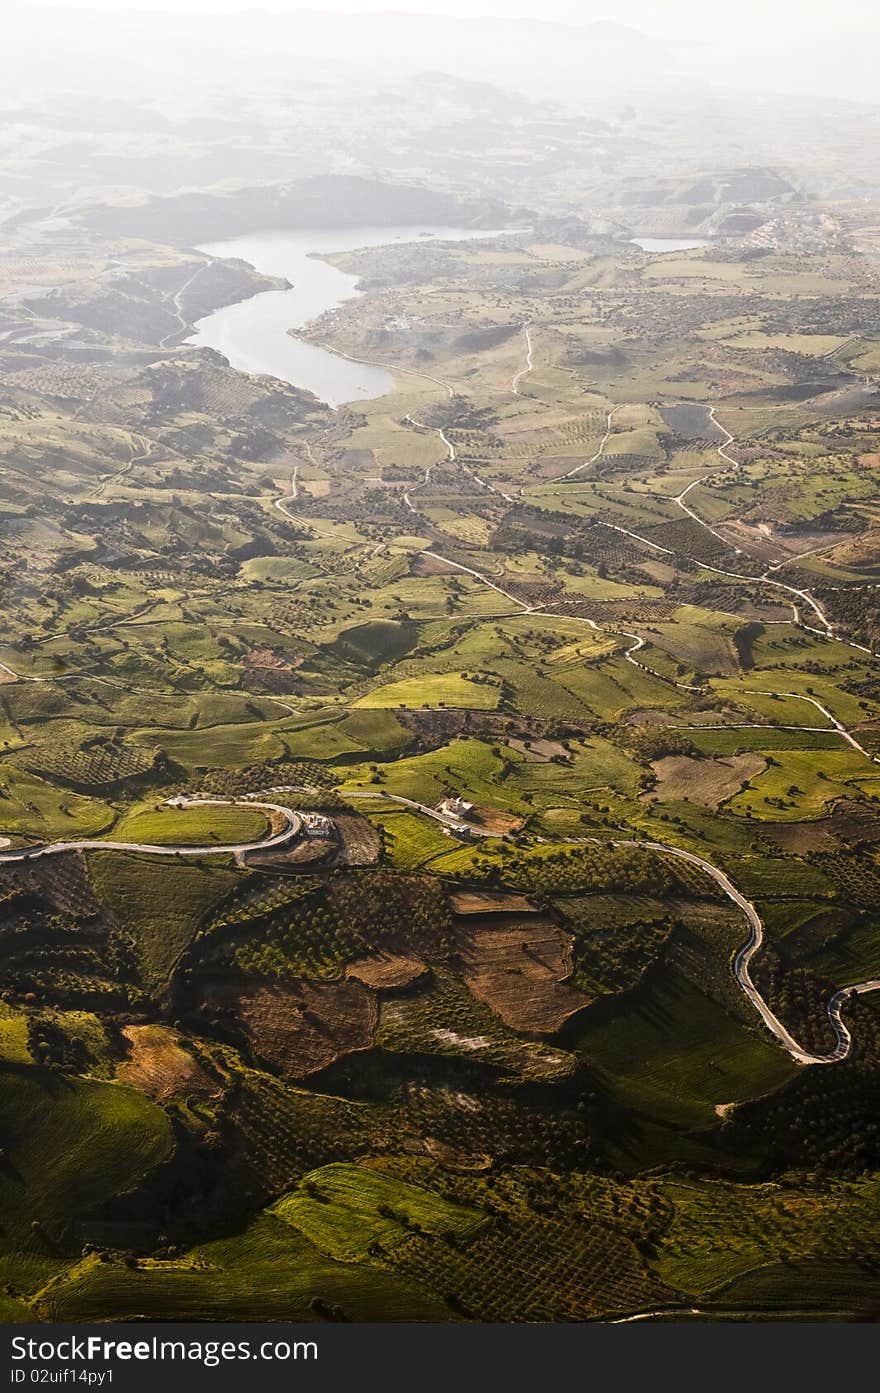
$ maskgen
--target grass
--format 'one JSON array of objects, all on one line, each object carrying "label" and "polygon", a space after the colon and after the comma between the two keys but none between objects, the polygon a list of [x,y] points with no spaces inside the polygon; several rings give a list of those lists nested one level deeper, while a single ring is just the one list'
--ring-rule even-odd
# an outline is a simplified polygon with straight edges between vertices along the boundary
[{"label": "grass", "polygon": [[355,708],[433,707],[463,707],[479,710],[492,710],[497,706],[500,693],[497,683],[473,680],[460,673],[439,673],[417,678],[403,679],[377,688],[355,702]]},{"label": "grass", "polygon": [[[525,813],[529,808],[519,798],[507,779],[508,757],[515,766],[521,759],[481,740],[461,737],[424,754],[406,757],[380,766],[381,781],[375,791],[393,793],[433,807],[450,787],[474,803],[488,802],[502,805],[506,810]],[[362,787],[371,778],[366,770],[355,767],[350,772],[350,784]]]},{"label": "grass", "polygon": [[[817,1277],[824,1259],[832,1259],[880,1242],[880,1227],[877,1220],[877,1179],[832,1185],[819,1194],[803,1187],[766,1184],[743,1187],[712,1181],[664,1182],[663,1198],[673,1206],[673,1219],[666,1230],[656,1267],[663,1280],[695,1297],[713,1296],[720,1304],[761,1284],[776,1286],[780,1271],[773,1272],[780,1258],[792,1266],[814,1258]],[[812,1291],[791,1291],[795,1301],[814,1302]]]},{"label": "grass", "polygon": [[87,1258],[42,1292],[38,1310],[48,1320],[85,1322],[104,1320],[228,1321],[232,1320],[313,1321],[317,1311],[339,1311],[345,1319],[361,1321],[446,1320],[453,1317],[443,1301],[425,1292],[418,1284],[390,1273],[340,1263],[322,1254],[290,1225],[268,1214],[259,1216],[242,1232],[190,1250],[182,1258],[164,1262],[150,1261],[129,1268],[118,1262],[102,1263],[97,1257]]},{"label": "grass", "polygon": [[14,1070],[7,1065],[1,1069],[0,1126],[4,1149],[4,1163],[0,1173],[0,1212],[3,1224],[2,1246],[35,1251],[36,1255],[58,1254],[57,1228],[82,1220],[95,1205],[131,1187],[157,1165],[169,1157],[173,1148],[171,1128],[163,1110],[142,1094],[125,1086],[64,1077],[44,1069]]},{"label": "grass", "polygon": [[0,768],[0,834],[15,834],[42,841],[86,839],[108,833],[114,821],[114,812],[107,804],[95,798],[89,798],[55,786],[5,761]]},{"label": "grass", "polygon": [[[22,377],[28,405],[4,424],[9,634],[1,656],[28,678],[0,684],[0,834],[216,845],[259,838],[267,824],[257,809],[159,809],[169,791],[311,782],[435,803],[449,790],[523,825],[510,841],[455,842],[433,821],[381,798],[350,805],[383,829],[384,869],[237,870],[229,863],[88,851],[84,858],[100,906],[84,893],[75,856],[3,868],[0,970],[0,1316],[57,1320],[411,1319],[582,1320],[672,1304],[741,1313],[850,1310],[877,1293],[877,1178],[841,1182],[835,1167],[873,1165],[877,1002],[849,1003],[859,1058],[835,1070],[798,1071],[763,1027],[729,972],[745,923],[702,876],[656,853],[563,842],[643,836],[704,854],[761,906],[781,1013],[797,1015],[807,974],[840,984],[878,973],[876,846],[812,855],[793,838],[802,819],[819,824],[837,801],[880,791],[880,775],[835,732],[781,729],[829,724],[809,695],[873,743],[880,709],[871,659],[796,626],[779,590],[700,568],[710,562],[759,574],[775,539],[838,543],[780,572],[794,586],[875,580],[876,476],[869,398],[825,417],[784,393],[842,341],[840,285],[866,294],[857,260],[836,254],[719,260],[712,250],[656,256],[549,245],[523,235],[515,245],[355,252],[346,264],[375,288],[337,319],[341,345],[355,354],[380,333],[390,359],[450,381],[459,395],[402,373],[388,397],[331,420],[317,408],[211,363],[138,372],[138,392],[156,379],[165,441],[123,478],[132,432],[88,424],[65,391],[93,385],[94,365],[48,362]],[[468,989],[466,961],[488,921],[459,923],[444,892],[460,884],[523,891],[571,935],[574,982],[594,1001],[549,1044],[515,1030]],[[410,987],[377,990],[375,1043],[297,1089],[254,1065],[235,1005],[241,980],[277,986],[285,1015],[310,1013],[316,1034],[340,1027],[323,994],[355,958],[388,952],[426,964]],[[222,1094],[161,1109],[116,1083],[120,1027],[132,1019],[173,1022],[183,1049],[213,1060]],[[681,727],[702,756],[756,752],[768,765],[718,813],[693,801],[721,771],[680,742],[678,776],[652,789],[641,728]],[[276,465],[239,458],[243,421],[269,427],[283,457],[300,459],[300,517],[289,526],[271,504]],[[451,424],[459,457],[517,501],[510,508],[450,465],[438,435],[406,425],[405,413]],[[705,475],[688,497],[707,521],[743,519],[743,553],[736,564],[673,500]],[[829,599],[833,619],[868,643],[877,618],[868,592]],[[710,401],[746,451],[734,471],[700,443]],[[137,1188],[171,1154],[172,1132],[206,1134],[155,1187]],[[415,555],[427,547],[523,596],[516,604],[478,578]],[[132,1258],[142,1211],[169,1240]],[[536,365],[513,396],[510,378],[525,365],[524,319],[532,318]],[[870,373],[878,345],[864,339],[835,355]],[[27,556],[48,558],[46,587],[16,583]],[[414,494],[438,536],[400,501],[431,463],[431,484]],[[29,509],[21,458],[40,458],[40,496]],[[601,457],[566,484],[558,476],[597,454],[612,403],[616,412]],[[111,413],[139,409],[114,399],[113,369],[101,366]],[[524,736],[556,754],[541,764],[516,747]],[[642,668],[626,660],[627,632],[643,635]],[[528,993],[529,971],[512,966],[504,990]],[[205,1208],[201,1175],[209,1157],[218,1202]],[[663,424],[673,403],[691,441],[676,439]],[[179,255],[153,250],[165,289]],[[103,564],[119,548],[137,553],[136,565]],[[754,729],[693,728],[713,717]],[[34,262],[27,283],[59,279]],[[658,552],[609,523],[670,547]],[[306,426],[317,463],[301,460]],[[751,620],[747,649],[732,639]]]},{"label": "grass", "polygon": [[769,821],[794,821],[821,817],[830,803],[853,792],[852,783],[864,777],[868,766],[864,756],[847,745],[837,749],[824,751],[819,766],[814,750],[775,750],[772,764],[752,779],[748,787],[731,798],[727,805],[731,812]]},{"label": "grass", "polygon": [[765,1264],[714,1290],[712,1294],[712,1305],[722,1309],[758,1310],[773,1315],[853,1316],[872,1319],[880,1294],[880,1284],[873,1261],[840,1257],[830,1253],[819,1258]]},{"label": "grass", "polygon": [[667,969],[620,1003],[611,1017],[603,1009],[592,1024],[589,1015],[578,1036],[577,1053],[604,1079],[615,1095],[632,1107],[656,1119],[691,1129],[708,1128],[717,1122],[716,1105],[753,1097],[779,1086],[794,1074],[794,1065],[761,1031],[758,1023],[748,1027],[677,972]]},{"label": "grass", "polygon": [[400,810],[393,805],[390,811],[383,813],[374,813],[366,804],[366,812],[381,825],[385,833],[385,845],[389,864],[402,871],[414,870],[425,865],[435,858],[448,852],[450,847],[450,839],[443,832],[439,825],[419,815]]},{"label": "grass", "polygon": [[265,812],[244,807],[212,807],[208,806],[180,809],[160,805],[130,810],[113,828],[113,840],[164,846],[178,845],[187,846],[231,845],[258,841],[268,835],[268,824]]},{"label": "grass", "polygon": [[0,1003],[0,1062],[14,1064],[28,1064],[33,1062],[29,1046],[29,1024],[27,1015],[4,1003]]},{"label": "grass", "polygon": [[88,873],[99,897],[134,936],[136,957],[144,985],[158,993],[166,989],[175,965],[208,914],[229,892],[236,882],[236,873],[214,865],[208,868],[190,864],[174,865],[173,871],[157,860],[134,854],[96,851],[87,854]]},{"label": "grass", "polygon": [[393,1179],[360,1166],[336,1163],[305,1175],[298,1189],[283,1197],[271,1209],[276,1216],[298,1230],[321,1251],[342,1261],[362,1261],[377,1243],[384,1249],[408,1240],[414,1231],[440,1235],[452,1234],[463,1241],[476,1235],[486,1220],[480,1211],[453,1204],[428,1190]]},{"label": "grass", "polygon": [[204,768],[215,766],[234,768],[243,764],[269,762],[281,758],[285,753],[286,747],[282,736],[283,720],[268,724],[263,722],[243,723],[182,731],[163,731],[146,728],[138,731],[135,737],[137,742],[154,746],[159,743],[171,759],[189,768]]}]

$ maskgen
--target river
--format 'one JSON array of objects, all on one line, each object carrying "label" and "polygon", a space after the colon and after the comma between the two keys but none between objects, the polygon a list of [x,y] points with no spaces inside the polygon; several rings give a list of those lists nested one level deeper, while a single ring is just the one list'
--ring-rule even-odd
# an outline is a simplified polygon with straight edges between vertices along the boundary
[{"label": "river", "polygon": [[367,227],[258,233],[201,245],[197,250],[217,258],[241,258],[261,273],[289,280],[292,289],[266,291],[220,309],[197,322],[190,343],[214,349],[225,356],[233,367],[252,374],[266,374],[311,392],[334,408],[342,403],[379,397],[393,389],[394,375],[383,368],[355,362],[290,333],[359,294],[357,278],[320,259],[323,255],[356,249],[427,240],[460,242],[498,237],[500,232],[437,226],[402,227]]}]

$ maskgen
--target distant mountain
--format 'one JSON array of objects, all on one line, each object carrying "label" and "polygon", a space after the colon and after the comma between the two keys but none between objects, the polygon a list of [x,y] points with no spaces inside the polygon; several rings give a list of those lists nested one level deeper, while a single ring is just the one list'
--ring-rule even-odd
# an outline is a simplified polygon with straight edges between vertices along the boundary
[{"label": "distant mountain", "polygon": [[309,8],[283,12],[254,9],[210,15],[42,7],[17,5],[4,21],[4,57],[11,84],[58,84],[124,95],[148,77],[153,86],[186,95],[187,83],[200,80],[213,68],[220,80],[251,75],[257,66],[276,79],[286,71],[292,80],[307,82],[336,69],[397,79],[437,70],[462,80],[515,89],[538,98],[586,98],[590,107],[609,99],[620,105],[651,92],[694,96],[707,88],[772,92],[880,105],[875,51],[876,20],[865,20],[859,28],[835,17],[822,34],[772,21],[757,34],[754,22],[729,23],[724,32],[704,22],[690,38],[666,37],[659,8],[656,35],[607,20],[579,26],[550,21],[476,16],[416,15],[385,10],[362,14],[329,13]]}]

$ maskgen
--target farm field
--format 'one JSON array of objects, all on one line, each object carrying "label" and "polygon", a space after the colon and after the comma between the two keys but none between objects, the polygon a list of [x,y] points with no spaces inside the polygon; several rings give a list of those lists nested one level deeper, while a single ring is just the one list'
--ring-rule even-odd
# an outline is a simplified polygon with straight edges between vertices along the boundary
[{"label": "farm field", "polygon": [[[880,671],[880,283],[877,276],[880,170],[850,103],[789,107],[768,144],[763,104],[721,89],[712,120],[681,117],[651,89],[603,102],[578,67],[577,110],[552,93],[401,66],[394,84],[293,83],[280,37],[278,71],[214,132],[217,87],[173,120],[157,98],[110,101],[95,132],[71,99],[53,118],[9,110],[17,149],[0,204],[0,1312],[11,1321],[577,1322],[652,1318],[873,1320],[880,1295]],[[266,336],[249,360],[208,334],[251,314]],[[140,152],[130,171],[117,150],[116,124]],[[267,241],[296,268],[258,265]],[[328,289],[294,323],[297,294]]]}]

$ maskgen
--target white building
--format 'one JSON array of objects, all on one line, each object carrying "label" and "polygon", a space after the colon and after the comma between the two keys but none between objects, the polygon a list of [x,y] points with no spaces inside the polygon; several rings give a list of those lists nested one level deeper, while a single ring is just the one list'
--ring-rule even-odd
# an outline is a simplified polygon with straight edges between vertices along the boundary
[{"label": "white building", "polygon": [[325,839],[333,839],[336,834],[335,826],[330,818],[313,812],[302,813],[303,828],[307,836]]}]

